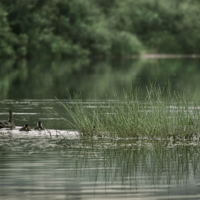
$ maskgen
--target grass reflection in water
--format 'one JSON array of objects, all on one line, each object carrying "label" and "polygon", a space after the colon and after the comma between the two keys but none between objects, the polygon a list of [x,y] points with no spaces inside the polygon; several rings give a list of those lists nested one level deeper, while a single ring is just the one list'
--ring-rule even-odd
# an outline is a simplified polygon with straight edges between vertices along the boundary
[{"label": "grass reflection in water", "polygon": [[[1,145],[0,150],[1,156],[5,158],[5,162],[13,162],[15,165],[15,158],[8,160],[3,155],[8,153],[9,151],[22,154],[22,160],[25,155],[33,156],[37,161],[37,156],[42,155],[46,157],[49,161],[53,159],[52,168],[56,165],[67,170],[70,169],[69,173],[66,171],[68,177],[80,179],[82,176],[97,181],[103,181],[108,184],[118,182],[122,185],[131,185],[136,187],[147,182],[153,184],[177,184],[186,183],[188,179],[198,176],[198,172],[200,169],[199,141],[195,142],[187,142],[183,141],[178,143],[173,144],[173,141],[154,141],[127,139],[99,139],[97,140],[85,138],[73,140],[60,139],[34,138],[30,139],[26,138],[11,138],[1,137]],[[3,162],[0,168],[4,168]],[[45,164],[45,160],[40,162]],[[57,158],[59,161],[57,164]]]},{"label": "grass reflection in water", "polygon": [[174,144],[170,141],[154,142],[150,142],[145,140],[141,141],[133,139],[118,139],[120,140],[110,141],[110,144],[107,140],[102,143],[94,142],[88,146],[84,142],[77,160],[77,166],[81,173],[82,171],[93,168],[95,170],[96,180],[103,178],[100,176],[104,175],[104,181],[111,182],[120,181],[122,185],[127,185],[137,186],[144,183],[145,180],[156,185],[161,183],[169,185],[173,183],[179,184],[186,182],[190,178],[194,176],[198,176],[199,166],[199,142],[189,142],[191,143],[182,142]]},{"label": "grass reflection in water", "polygon": [[[15,195],[23,191],[25,195],[30,195],[40,197],[50,195],[50,199],[54,199],[59,195],[76,195],[71,199],[79,197],[80,193],[85,200],[95,194],[95,198],[109,197],[116,198],[121,198],[139,195],[145,198],[146,195],[151,196],[157,191],[157,195],[161,195],[163,191],[168,195],[171,188],[175,188],[189,184],[190,180],[199,182],[198,173],[200,169],[199,156],[199,141],[193,142],[180,141],[173,144],[173,141],[152,141],[136,139],[116,139],[108,138],[100,139],[86,138],[82,137],[77,139],[45,138],[40,137],[32,138],[19,138],[0,136],[0,178],[1,176],[0,184],[2,188],[0,192],[0,196],[4,194]],[[20,178],[20,185],[13,185],[14,182],[19,181]]]}]

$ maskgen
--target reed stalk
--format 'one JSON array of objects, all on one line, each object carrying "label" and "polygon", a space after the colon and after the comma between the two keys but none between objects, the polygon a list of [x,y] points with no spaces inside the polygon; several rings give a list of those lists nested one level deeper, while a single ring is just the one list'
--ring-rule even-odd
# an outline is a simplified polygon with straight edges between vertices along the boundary
[{"label": "reed stalk", "polygon": [[195,97],[191,98],[180,93],[175,93],[171,94],[170,84],[168,85],[167,90],[162,89],[158,86],[151,84],[150,88],[147,88],[145,96],[141,99],[138,88],[129,92],[123,91],[123,97],[119,97],[116,93],[114,99],[109,99],[109,97],[103,101],[97,100],[90,102],[85,102],[76,94],[73,99],[69,94],[67,103],[60,102],[70,117],[70,120],[64,117],[63,119],[70,123],[74,129],[78,130],[81,136],[86,136],[90,137],[95,135],[99,137],[107,135],[114,138],[119,137],[125,138],[130,137],[136,138],[141,137],[151,139],[159,138],[164,139],[172,138],[175,139],[190,139],[199,137],[199,109],[197,101],[195,101]]}]

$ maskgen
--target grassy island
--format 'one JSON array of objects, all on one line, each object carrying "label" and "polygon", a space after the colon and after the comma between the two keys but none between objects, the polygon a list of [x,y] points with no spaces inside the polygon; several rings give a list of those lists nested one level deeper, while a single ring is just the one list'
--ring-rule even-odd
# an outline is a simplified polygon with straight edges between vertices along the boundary
[{"label": "grassy island", "polygon": [[123,91],[123,98],[116,94],[114,100],[109,99],[109,97],[105,100],[92,101],[91,103],[85,102],[76,94],[73,98],[69,96],[69,100],[67,103],[59,102],[62,104],[70,118],[63,117],[63,119],[70,123],[73,128],[79,131],[82,136],[96,136],[101,137],[107,135],[114,138],[119,137],[125,138],[129,137],[139,138],[139,137],[151,139],[167,139],[171,138],[176,139],[198,139],[200,126],[199,125],[199,109],[197,101],[195,99],[195,94],[192,98],[180,93],[171,93],[170,85],[166,90],[160,88],[159,86],[151,85],[151,87],[147,90],[145,96],[140,96],[140,91],[137,87],[134,91],[129,92]]}]

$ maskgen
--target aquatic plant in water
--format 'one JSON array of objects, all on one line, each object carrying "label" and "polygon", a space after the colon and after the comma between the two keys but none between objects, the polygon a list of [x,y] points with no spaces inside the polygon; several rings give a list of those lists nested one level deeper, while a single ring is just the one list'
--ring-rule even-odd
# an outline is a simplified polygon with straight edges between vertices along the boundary
[{"label": "aquatic plant in water", "polygon": [[[146,95],[141,99],[138,88],[129,92],[123,91],[123,95],[121,98],[115,93],[115,99],[109,99],[109,97],[103,101],[97,100],[90,102],[84,102],[77,94],[73,98],[69,95],[69,101],[65,103],[60,102],[70,117],[71,118],[61,117],[66,121],[83,136],[96,136],[101,137],[107,135],[114,138],[119,137],[124,137],[122,138],[130,137],[154,139],[158,138],[163,139],[167,139],[171,138],[176,139],[199,139],[199,108],[194,95],[194,97],[189,99],[189,97],[183,94],[176,92],[172,94],[171,92],[170,83],[166,90],[152,84],[150,88],[146,90]],[[56,116],[60,114],[55,112]]]}]

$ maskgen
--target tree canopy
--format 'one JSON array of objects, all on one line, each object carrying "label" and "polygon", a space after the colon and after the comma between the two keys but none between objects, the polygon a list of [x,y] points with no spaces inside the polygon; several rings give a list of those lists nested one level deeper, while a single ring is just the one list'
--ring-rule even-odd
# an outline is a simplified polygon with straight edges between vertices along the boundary
[{"label": "tree canopy", "polygon": [[200,47],[198,44],[200,41],[200,15],[199,10],[200,2],[196,0],[139,0],[112,0],[108,1],[98,0],[94,1],[90,0],[77,0],[73,1],[67,0],[22,0],[18,1],[14,0],[1,0],[0,5],[0,57],[32,57],[41,55],[46,57],[85,56],[107,56],[111,55],[124,56],[138,54],[142,51],[157,53],[182,53],[191,54],[200,52]]}]

